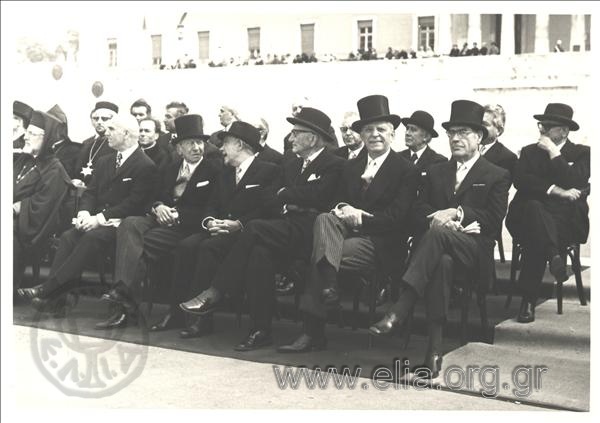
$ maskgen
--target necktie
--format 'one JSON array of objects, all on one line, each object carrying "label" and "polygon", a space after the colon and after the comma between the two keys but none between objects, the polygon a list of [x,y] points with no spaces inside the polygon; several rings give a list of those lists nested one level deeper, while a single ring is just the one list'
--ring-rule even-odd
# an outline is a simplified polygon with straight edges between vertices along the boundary
[{"label": "necktie", "polygon": [[357,157],[357,153],[356,155],[355,151],[350,151],[349,154],[348,160],[349,158],[349,160],[353,159]]},{"label": "necktie", "polygon": [[118,169],[121,165],[122,158],[122,154],[123,153],[119,152],[116,157],[116,169]]},{"label": "necktie", "polygon": [[467,166],[464,164],[459,164],[457,168],[456,177],[455,190],[453,191],[457,192],[459,188],[466,175],[467,171]]},{"label": "necktie", "polygon": [[236,176],[235,174],[236,185],[238,185],[241,179],[242,175],[242,171],[241,167],[238,166],[236,169]]},{"label": "necktie", "polygon": [[375,176],[376,164],[375,160],[370,160],[365,171],[361,176],[361,178],[363,182],[362,188],[363,192],[366,191]]},{"label": "necktie", "polygon": [[479,151],[481,155],[483,155],[485,150],[485,145],[483,144],[482,143],[479,147]]},{"label": "necktie", "polygon": [[309,165],[310,165],[311,161],[310,159],[305,159],[302,166],[301,173],[303,173]]},{"label": "necktie", "polygon": [[411,158],[410,158],[413,163],[417,163],[416,162],[418,159],[418,157],[416,153],[412,153]]},{"label": "necktie", "polygon": [[180,172],[174,188],[174,199],[177,200],[179,199],[185,190],[185,189],[190,177],[190,170],[187,163],[184,163],[183,167]]}]

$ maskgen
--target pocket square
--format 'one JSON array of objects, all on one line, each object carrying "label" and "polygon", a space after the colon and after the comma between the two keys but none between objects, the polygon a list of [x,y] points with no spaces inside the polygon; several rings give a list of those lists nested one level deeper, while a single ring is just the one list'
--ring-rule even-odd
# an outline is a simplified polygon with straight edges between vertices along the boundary
[{"label": "pocket square", "polygon": [[423,172],[421,172],[421,176],[427,176],[427,172],[425,171]]},{"label": "pocket square", "polygon": [[318,180],[320,179],[320,176],[318,176],[315,174],[311,174],[307,180],[307,182]]},{"label": "pocket square", "polygon": [[202,187],[207,185],[211,182],[209,181],[201,181],[202,182],[198,182],[196,185],[197,189],[199,187]]},{"label": "pocket square", "polygon": [[568,162],[569,167],[570,166],[573,166],[574,162]]},{"label": "pocket square", "polygon": [[249,184],[251,185],[246,185],[245,188],[247,189],[251,188],[260,187],[260,185],[258,184]]},{"label": "pocket square", "polygon": [[476,187],[485,187],[486,185],[487,184],[475,183],[471,186]]},{"label": "pocket square", "polygon": [[127,182],[132,180],[132,178],[124,178],[123,177],[122,182]]}]

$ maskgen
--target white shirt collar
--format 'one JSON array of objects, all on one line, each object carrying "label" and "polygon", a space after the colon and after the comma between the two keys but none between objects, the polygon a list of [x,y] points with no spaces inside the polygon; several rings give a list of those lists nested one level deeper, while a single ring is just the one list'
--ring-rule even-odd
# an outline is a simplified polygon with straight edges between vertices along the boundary
[{"label": "white shirt collar", "polygon": [[411,154],[409,155],[416,154],[417,156],[417,161],[419,160],[427,147],[427,144],[425,144],[422,148],[415,152],[413,150],[409,149],[409,150]]},{"label": "white shirt collar", "polygon": [[239,168],[239,176],[240,180],[241,180],[250,166],[253,162],[255,158],[255,156],[250,156],[241,163],[239,165],[236,169],[236,174],[237,174]]},{"label": "white shirt collar", "polygon": [[[477,151],[473,157],[462,164],[463,165],[465,170],[468,172],[474,164],[480,157],[480,155],[478,151]],[[457,162],[457,171],[461,164],[462,163]]]},{"label": "white shirt collar", "polygon": [[119,152],[121,153],[121,167],[123,164],[128,158],[132,155],[135,150],[139,147],[137,143],[123,151]]},{"label": "white shirt collar", "polygon": [[481,155],[485,155],[485,153],[489,151],[492,147],[493,146],[497,143],[497,140],[494,140],[494,141],[488,144],[482,144],[483,149],[480,151]]},{"label": "white shirt collar", "polygon": [[379,170],[382,164],[386,159],[389,155],[391,151],[391,147],[387,152],[377,158],[373,159],[367,154],[367,162],[365,170],[362,175],[367,175],[371,177],[375,176]]},{"label": "white shirt collar", "polygon": [[557,145],[558,149],[561,150],[564,146],[566,144],[567,140],[564,141]]},{"label": "white shirt collar", "polygon": [[304,159],[304,161],[308,160],[309,161],[312,163],[319,155],[325,148],[324,147],[310,155],[307,159]]},{"label": "white shirt collar", "polygon": [[354,157],[358,157],[359,153],[360,154],[364,147],[364,143],[362,143],[361,147],[355,150],[352,150],[348,149],[348,156],[350,156],[350,154],[354,154]]},{"label": "white shirt collar", "polygon": [[199,161],[193,164],[188,162],[184,159],[182,163],[182,169],[184,165],[187,164],[190,171],[190,175],[192,175],[199,164],[203,161],[203,157],[201,157]]}]

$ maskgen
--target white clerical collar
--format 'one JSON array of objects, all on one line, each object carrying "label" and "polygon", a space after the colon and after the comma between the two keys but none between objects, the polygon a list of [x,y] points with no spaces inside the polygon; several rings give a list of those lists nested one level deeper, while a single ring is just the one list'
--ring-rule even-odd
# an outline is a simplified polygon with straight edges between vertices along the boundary
[{"label": "white clerical collar", "polygon": [[145,151],[151,149],[157,145],[157,143],[155,140],[152,145],[145,147],[140,145],[141,149]]}]

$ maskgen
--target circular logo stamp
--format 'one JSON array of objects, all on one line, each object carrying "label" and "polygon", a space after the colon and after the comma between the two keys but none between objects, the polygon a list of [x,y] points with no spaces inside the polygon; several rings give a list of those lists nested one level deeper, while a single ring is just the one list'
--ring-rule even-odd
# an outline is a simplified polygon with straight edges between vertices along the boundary
[{"label": "circular logo stamp", "polygon": [[[36,311],[30,333],[32,354],[37,366],[47,379],[66,395],[88,398],[98,398],[111,395],[126,387],[141,374],[147,361],[148,343],[148,331],[142,313],[138,310],[133,320],[130,315],[126,327],[98,331],[94,327],[106,312],[106,303],[87,296],[91,289],[78,287],[71,290],[61,296],[46,303]],[[111,313],[120,313],[120,308],[110,304]]]}]

